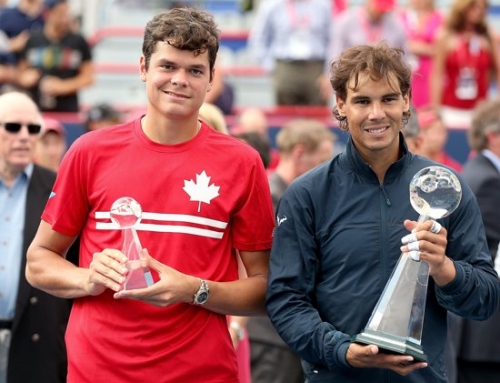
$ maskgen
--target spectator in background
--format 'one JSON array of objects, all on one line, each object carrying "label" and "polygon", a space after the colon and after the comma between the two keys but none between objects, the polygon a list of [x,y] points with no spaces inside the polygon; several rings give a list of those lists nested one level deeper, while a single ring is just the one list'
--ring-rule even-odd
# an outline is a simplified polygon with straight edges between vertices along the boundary
[{"label": "spectator in background", "polygon": [[[471,188],[477,199],[484,225],[489,249],[493,262],[497,259],[500,239],[500,210],[498,206],[500,199],[500,99],[495,99],[481,102],[474,110],[471,128],[468,133],[469,143],[476,155],[465,163],[462,174]],[[455,317],[455,321],[450,329],[450,338],[455,346],[457,371],[457,383],[469,383],[500,382],[500,309],[493,316],[485,321],[480,322]]]},{"label": "spectator in background", "polygon": [[43,123],[42,130],[37,140],[35,148],[34,158],[34,162],[39,165],[57,172],[58,169],[63,156],[67,149],[66,134],[65,129],[61,122],[53,118],[43,117]]},{"label": "spectator in background", "polygon": [[81,34],[73,32],[68,0],[45,0],[45,24],[42,30],[32,32],[23,51],[19,67],[19,85],[30,91],[33,98],[43,111],[67,112],[79,112],[78,93],[82,88],[93,84],[93,72],[90,49],[85,39]]},{"label": "spectator in background", "polygon": [[[353,6],[347,9],[336,18],[334,24],[327,55],[329,60],[336,60],[344,50],[352,46],[359,45],[372,45],[384,40],[391,46],[407,50],[407,41],[404,26],[395,11],[396,4],[396,0],[364,0],[364,4],[357,6]],[[321,89],[324,99],[331,99],[331,86],[329,81],[328,68],[326,64],[323,69],[323,75],[321,78]]]},{"label": "spectator in background", "polygon": [[10,52],[9,47],[9,41],[5,33],[0,30],[0,90],[7,86],[11,85],[15,79],[15,74],[16,62],[14,54]]},{"label": "spectator in background", "polygon": [[[265,140],[269,141],[269,121],[267,115],[261,108],[253,107],[249,107],[240,112],[237,118],[237,125],[231,128],[231,132],[233,135],[242,133],[253,132],[259,134]],[[278,151],[271,147],[271,157],[270,162],[267,168],[269,171],[273,171],[276,167],[279,161]]]},{"label": "spectator in background", "polygon": [[410,107],[411,114],[409,118],[407,123],[402,130],[402,133],[405,139],[408,149],[411,153],[418,154],[419,152],[421,138],[420,133],[420,127],[418,119],[418,112],[412,104]]},{"label": "spectator in background", "polygon": [[225,134],[229,134],[229,132],[225,119],[224,115],[221,109],[215,105],[205,101],[200,108],[199,117],[202,121],[206,122],[209,126],[218,131]]},{"label": "spectator in background", "polygon": [[85,114],[85,129],[87,132],[101,129],[110,126],[118,124],[122,122],[122,116],[120,112],[115,108],[111,105],[106,103],[101,103],[91,107]]},{"label": "spectator in background", "polygon": [[268,137],[268,133],[269,123],[267,116],[264,111],[260,108],[254,107],[250,107],[241,111],[237,118],[237,124],[233,129],[238,132],[242,131],[245,132],[255,132],[263,136]]},{"label": "spectator in background", "polygon": [[257,150],[261,158],[265,168],[268,169],[270,165],[271,161],[271,146],[269,140],[264,137],[260,134],[256,132],[241,132],[233,134],[233,136],[245,142]]},{"label": "spectator in background", "polygon": [[27,40],[29,39],[30,33],[42,30],[44,22],[43,15],[44,4],[43,0],[19,0],[18,4],[13,7],[6,7],[0,15],[0,30],[4,32],[9,39],[9,51],[15,54],[16,56],[20,54],[25,47]]},{"label": "spectator in background", "polygon": [[257,62],[266,70],[272,73],[275,101],[277,105],[326,105],[326,100],[322,98],[319,89],[319,81],[327,60],[327,48],[329,44],[331,24],[331,6],[327,0],[268,0],[261,3],[257,10],[249,36],[249,47],[254,53]]},{"label": "spectator in background", "polygon": [[412,82],[412,104],[417,108],[431,104],[431,87],[430,83],[432,64],[432,60],[435,53],[435,42],[438,29],[442,24],[444,19],[442,13],[434,7],[434,0],[411,0],[407,7],[399,13],[407,34],[408,61],[411,66],[413,71]]},{"label": "spectator in background", "polygon": [[233,113],[234,99],[234,89],[225,79],[225,77],[222,68],[218,61],[215,68],[213,82],[213,86],[207,94],[204,101],[215,105],[222,111],[224,115],[230,115]]},{"label": "spectator in background", "polygon": [[432,107],[426,107],[418,109],[418,121],[420,128],[418,154],[428,158],[434,161],[450,167],[459,172],[462,170],[462,164],[450,156],[446,151],[445,147],[448,140],[448,129],[445,125],[439,113]]},{"label": "spectator in background", "polygon": [[[299,176],[318,165],[333,157],[333,147],[336,137],[326,125],[316,120],[308,119],[294,119],[285,124],[281,129],[276,138],[280,159],[277,167],[269,179],[273,206],[275,213],[278,202],[288,185]],[[297,356],[282,340],[267,317],[254,317],[249,319],[248,328],[250,338],[252,381],[260,383],[300,383],[304,382],[300,360]]]},{"label": "spectator in background", "polygon": [[[42,124],[42,118],[36,105],[27,95],[16,92],[0,95],[0,242],[2,246],[0,261],[0,383],[66,383],[67,362],[64,341],[64,334],[71,306],[71,301],[52,296],[33,287],[27,282],[24,271],[26,264],[26,252],[36,232],[43,209],[49,197],[56,174],[33,163],[34,150]],[[76,243],[68,250],[67,259],[74,263],[78,262],[78,244]]]},{"label": "spectator in background", "polygon": [[495,32],[487,23],[487,10],[488,6],[486,0],[454,0],[452,4],[446,21],[437,38],[431,82],[432,92],[432,104],[439,109],[446,127],[470,127],[471,113],[478,101],[487,98],[490,86],[494,80],[499,85],[500,71],[498,43]]},{"label": "spectator in background", "polygon": [[43,25],[43,19],[42,15],[43,5],[43,0],[20,0],[16,6],[4,8],[0,14],[0,87],[16,84],[16,72],[17,65],[21,52],[24,48],[31,31],[40,30]]}]

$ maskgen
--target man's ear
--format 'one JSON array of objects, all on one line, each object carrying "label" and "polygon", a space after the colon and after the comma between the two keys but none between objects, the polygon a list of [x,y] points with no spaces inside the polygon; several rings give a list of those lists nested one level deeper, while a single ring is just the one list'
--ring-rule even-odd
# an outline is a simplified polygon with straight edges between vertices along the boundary
[{"label": "man's ear", "polygon": [[145,55],[141,55],[140,60],[140,78],[142,82],[146,82],[147,69],[146,66],[146,60],[144,56]]}]

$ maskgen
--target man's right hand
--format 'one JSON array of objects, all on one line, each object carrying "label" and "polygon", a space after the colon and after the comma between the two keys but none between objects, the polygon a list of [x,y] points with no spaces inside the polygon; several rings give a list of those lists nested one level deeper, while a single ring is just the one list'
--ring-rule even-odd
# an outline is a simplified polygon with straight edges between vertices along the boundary
[{"label": "man's right hand", "polygon": [[125,282],[127,271],[128,271],[125,265],[127,258],[123,253],[118,250],[112,249],[106,249],[101,252],[94,253],[92,262],[90,263],[89,270],[88,284],[87,288],[89,295],[99,295],[107,288],[117,292],[123,289],[123,283]]},{"label": "man's right hand", "polygon": [[374,345],[364,345],[356,343],[351,343],[347,351],[346,357],[347,361],[352,367],[359,368],[381,368],[391,370],[403,376],[407,375],[414,371],[427,367],[429,364],[422,362],[414,362],[413,357],[407,355],[395,354],[380,352],[380,349]]}]

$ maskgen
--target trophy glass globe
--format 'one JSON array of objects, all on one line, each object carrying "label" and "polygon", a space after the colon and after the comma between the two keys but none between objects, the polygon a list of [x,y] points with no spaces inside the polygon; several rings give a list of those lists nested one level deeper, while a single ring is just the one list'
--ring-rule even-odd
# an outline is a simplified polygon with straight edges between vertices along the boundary
[{"label": "trophy glass globe", "polygon": [[[361,333],[353,337],[353,342],[378,345],[383,351],[410,355],[417,361],[427,362],[427,357],[422,348],[421,343],[429,274],[429,266],[427,262],[411,258],[408,253],[403,253],[391,275],[374,309],[366,327]],[[458,206],[461,200],[462,192],[460,182],[454,173],[442,166],[430,166],[422,169],[414,175],[409,185],[410,201],[413,208],[420,214],[418,222],[422,222],[432,219],[441,219],[452,213]]]},{"label": "trophy glass globe", "polygon": [[128,258],[126,265],[128,271],[126,279],[123,286],[124,290],[143,288],[152,284],[152,279],[149,270],[142,266],[141,257],[142,247],[135,228],[139,223],[142,217],[142,210],[141,206],[137,201],[130,197],[122,197],[113,202],[110,212],[110,216],[112,221],[117,224],[122,232],[122,238],[123,242],[122,251]]}]

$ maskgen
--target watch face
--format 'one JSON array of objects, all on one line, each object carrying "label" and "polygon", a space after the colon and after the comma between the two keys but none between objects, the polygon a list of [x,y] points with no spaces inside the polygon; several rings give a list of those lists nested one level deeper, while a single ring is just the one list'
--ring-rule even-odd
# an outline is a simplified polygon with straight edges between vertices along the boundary
[{"label": "watch face", "polygon": [[202,292],[197,296],[197,303],[201,304],[206,302],[208,298],[208,292],[204,292],[206,291]]}]

